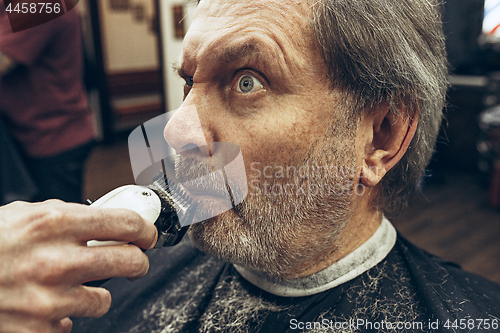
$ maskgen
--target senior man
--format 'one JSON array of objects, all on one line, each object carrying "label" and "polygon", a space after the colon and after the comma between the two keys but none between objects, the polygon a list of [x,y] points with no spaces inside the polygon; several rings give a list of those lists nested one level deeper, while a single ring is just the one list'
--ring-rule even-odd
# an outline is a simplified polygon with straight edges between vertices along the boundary
[{"label": "senior man", "polygon": [[[249,193],[245,200],[230,211],[190,227],[188,240],[173,248],[149,252],[150,273],[137,282],[114,279],[104,285],[114,298],[110,313],[98,319],[74,319],[74,332],[242,332],[334,331],[343,332],[383,331],[412,332],[498,330],[500,287],[420,250],[400,236],[384,216],[402,209],[418,182],[431,155],[440,124],[446,88],[447,65],[440,19],[440,8],[437,2],[426,0],[321,0],[317,1],[271,0],[202,0],[185,40],[179,73],[185,80],[185,101],[166,126],[165,139],[175,150],[205,146],[206,142],[232,142],[241,148],[247,173]],[[180,177],[195,177],[206,172],[193,152],[179,156],[176,166]],[[147,248],[152,234],[144,232],[138,243]],[[114,222],[94,217],[92,225]],[[213,209],[201,199],[200,211]],[[141,267],[127,276],[143,275]],[[202,126],[192,126],[196,117]]]},{"label": "senior man", "polygon": [[[116,309],[92,326],[92,331],[147,332],[210,332],[291,331],[298,329],[353,331],[427,331],[460,328],[468,320],[466,329],[480,329],[481,323],[497,327],[499,287],[462,271],[418,249],[397,234],[384,215],[401,209],[416,186],[431,155],[440,124],[446,88],[447,65],[438,4],[430,1],[238,1],[202,0],[184,43],[184,50],[179,72],[186,82],[184,103],[167,125],[164,138],[176,150],[189,145],[204,146],[206,142],[233,142],[241,148],[248,175],[249,195],[241,204],[217,217],[190,227],[189,238],[202,253],[186,244],[151,258],[153,267],[161,267],[139,284],[109,286],[115,295]],[[198,169],[195,155],[178,161],[177,168],[193,175]],[[197,110],[202,129],[192,125],[192,106]]]}]

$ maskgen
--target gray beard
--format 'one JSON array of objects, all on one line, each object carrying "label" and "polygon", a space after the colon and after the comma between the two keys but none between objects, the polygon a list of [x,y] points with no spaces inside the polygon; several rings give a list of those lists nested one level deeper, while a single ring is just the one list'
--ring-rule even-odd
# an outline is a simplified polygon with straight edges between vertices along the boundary
[{"label": "gray beard", "polygon": [[[318,256],[327,256],[334,252],[339,245],[339,236],[352,215],[349,208],[354,188],[353,178],[355,167],[354,130],[345,124],[336,124],[329,136],[311,147],[311,153],[307,158],[298,161],[291,159],[285,166],[295,166],[297,171],[302,167],[321,167],[323,172],[313,173],[304,178],[297,174],[290,178],[282,179],[276,178],[270,179],[263,176],[250,180],[248,196],[243,202],[230,211],[190,227],[188,234],[194,245],[204,252],[227,262],[238,264],[276,278],[292,278],[301,273],[292,270],[302,265],[314,263]],[[207,173],[209,166],[201,167],[188,160],[178,160],[175,170],[185,170],[187,176],[192,177],[198,173],[203,175]],[[285,193],[269,193],[269,188],[282,189],[286,184],[290,184],[296,189],[292,196]],[[314,193],[310,193],[309,189],[317,189]],[[306,193],[297,190],[306,188]],[[266,190],[266,180],[269,185]]]}]

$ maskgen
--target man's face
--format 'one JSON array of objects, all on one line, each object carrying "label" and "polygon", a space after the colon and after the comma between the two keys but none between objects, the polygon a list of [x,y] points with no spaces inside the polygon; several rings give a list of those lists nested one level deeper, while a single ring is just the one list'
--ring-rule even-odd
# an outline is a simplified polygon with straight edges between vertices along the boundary
[{"label": "man's face", "polygon": [[[201,250],[226,260],[252,268],[273,276],[288,277],[299,276],[314,259],[332,253],[338,245],[340,234],[351,215],[350,200],[352,194],[355,160],[354,136],[356,125],[338,105],[342,103],[338,93],[332,92],[326,78],[324,63],[313,41],[309,24],[310,8],[304,1],[263,0],[246,1],[232,0],[203,0],[200,4],[195,18],[185,39],[180,74],[186,79],[185,98],[183,105],[171,119],[165,131],[167,142],[175,149],[191,145],[203,146],[208,142],[232,142],[240,147],[245,162],[249,193],[245,201],[234,209],[207,221],[191,226],[189,233],[191,239]],[[177,168],[192,176],[200,170],[192,160],[180,158]],[[193,105],[196,109],[202,129],[185,126],[191,122]]]}]

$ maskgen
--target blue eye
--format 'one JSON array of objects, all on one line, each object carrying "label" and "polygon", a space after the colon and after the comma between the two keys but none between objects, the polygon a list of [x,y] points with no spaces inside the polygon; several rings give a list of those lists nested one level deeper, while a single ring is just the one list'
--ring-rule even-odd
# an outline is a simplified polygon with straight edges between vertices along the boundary
[{"label": "blue eye", "polygon": [[186,81],[186,85],[190,87],[193,86],[194,82],[193,77],[188,77],[184,80]]},{"label": "blue eye", "polygon": [[250,93],[264,88],[263,84],[257,79],[253,76],[249,75],[244,75],[239,78],[239,79],[236,87],[238,92],[245,93]]}]

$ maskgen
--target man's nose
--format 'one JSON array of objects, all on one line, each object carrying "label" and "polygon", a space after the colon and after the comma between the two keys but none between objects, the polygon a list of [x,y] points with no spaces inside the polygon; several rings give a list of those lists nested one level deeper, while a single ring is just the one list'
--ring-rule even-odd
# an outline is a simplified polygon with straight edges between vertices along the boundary
[{"label": "man's nose", "polygon": [[173,148],[178,153],[197,147],[203,150],[208,146],[207,142],[199,117],[197,110],[195,105],[191,104],[192,105],[184,105],[177,109],[166,125],[164,131],[164,137],[169,146]]}]

